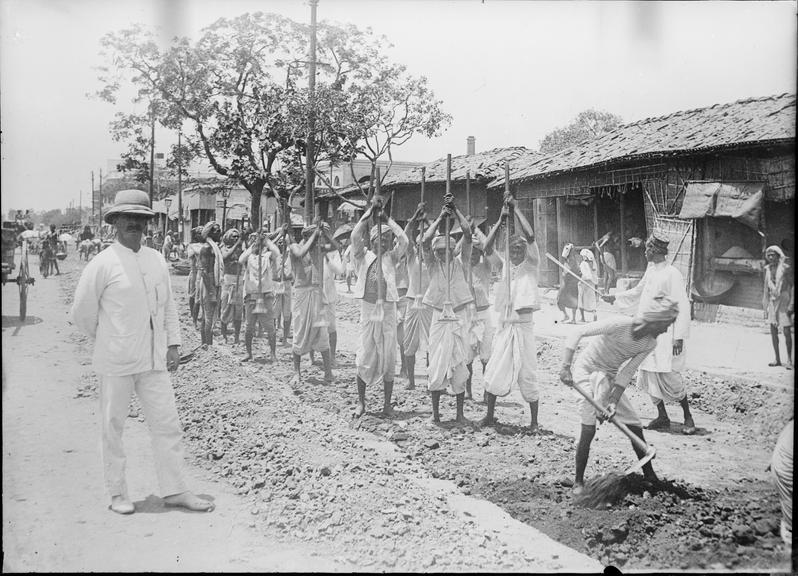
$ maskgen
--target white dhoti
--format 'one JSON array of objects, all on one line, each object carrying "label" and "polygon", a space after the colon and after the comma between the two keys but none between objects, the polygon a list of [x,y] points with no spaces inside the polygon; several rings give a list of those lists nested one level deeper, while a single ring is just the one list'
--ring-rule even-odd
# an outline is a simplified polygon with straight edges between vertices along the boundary
[{"label": "white dhoti", "polygon": [[404,354],[407,356],[414,356],[419,350],[423,350],[427,348],[429,340],[429,334],[434,310],[430,307],[422,304],[421,308],[414,308],[414,301],[409,301],[406,306],[404,325],[403,343]]},{"label": "white dhoti", "polygon": [[367,384],[378,384],[386,381],[392,382],[394,378],[397,339],[396,326],[396,305],[392,302],[385,302],[381,304],[383,311],[383,317],[381,321],[372,320],[378,306],[362,299],[360,321],[361,330],[356,357],[357,376]]},{"label": "white dhoti", "polygon": [[99,395],[102,438],[102,456],[106,486],[111,496],[119,495],[128,497],[125,475],[126,460],[122,439],[123,429],[128,416],[130,399],[134,390],[139,400],[149,429],[158,481],[162,497],[177,494],[187,490],[182,473],[184,455],[182,445],[182,429],[176,408],[174,392],[167,371],[149,371],[131,375],[120,376],[98,375],[100,380]]},{"label": "white dhoti", "polygon": [[463,308],[455,313],[457,321],[440,321],[441,311],[433,308],[429,338],[429,351],[430,357],[428,387],[428,391],[443,391],[450,386],[454,394],[464,393],[468,374],[467,364],[468,360],[467,337],[467,309]]},{"label": "white dhoti", "polygon": [[469,331],[469,363],[478,357],[483,362],[488,362],[492,352],[492,345],[495,333],[495,329],[489,307],[478,311],[474,309],[471,312]]},{"label": "white dhoti", "polygon": [[484,387],[485,391],[496,396],[507,396],[513,388],[518,388],[526,402],[534,402],[539,400],[539,393],[537,385],[536,362],[536,350],[534,333],[533,312],[520,314],[517,322],[507,323],[497,331],[493,343],[493,351],[487,364],[484,376]]},{"label": "white dhoti", "polygon": [[305,286],[294,288],[292,302],[293,329],[294,333],[292,352],[298,355],[304,355],[314,351],[323,352],[329,350],[329,335],[326,326],[314,326],[318,321],[323,319],[323,311],[321,307],[321,293],[317,287]]},{"label": "white dhoti", "polygon": [[[580,368],[578,361],[573,372],[574,384],[600,403],[606,398],[610,388],[610,384],[606,374],[599,372],[590,373]],[[642,427],[642,422],[624,392],[616,406],[616,418],[628,426]],[[578,408],[582,425],[596,426],[596,409],[586,399],[574,391],[573,394],[578,396],[579,400]]]},{"label": "white dhoti", "polygon": [[677,356],[673,356],[673,326],[669,326],[668,331],[657,337],[657,344],[655,349],[640,365],[637,380],[637,386],[642,390],[647,391],[655,403],[662,401],[669,402],[680,402],[686,395],[686,388],[680,371],[685,367],[687,343],[683,343],[682,352]]},{"label": "white dhoti", "polygon": [[794,420],[790,420],[779,436],[771,460],[771,470],[775,479],[779,494],[782,512],[781,527],[781,535],[785,543],[791,542],[792,532],[792,507],[793,485],[793,474]]}]

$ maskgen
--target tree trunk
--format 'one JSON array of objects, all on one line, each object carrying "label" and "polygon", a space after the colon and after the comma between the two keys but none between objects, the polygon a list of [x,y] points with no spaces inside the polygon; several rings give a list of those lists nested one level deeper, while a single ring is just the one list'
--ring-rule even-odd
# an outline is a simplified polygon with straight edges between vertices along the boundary
[{"label": "tree trunk", "polygon": [[262,193],[265,183],[266,182],[257,182],[245,185],[251,196],[250,214],[251,216],[250,220],[253,230],[257,230],[262,224],[263,218],[260,217],[261,201]]}]

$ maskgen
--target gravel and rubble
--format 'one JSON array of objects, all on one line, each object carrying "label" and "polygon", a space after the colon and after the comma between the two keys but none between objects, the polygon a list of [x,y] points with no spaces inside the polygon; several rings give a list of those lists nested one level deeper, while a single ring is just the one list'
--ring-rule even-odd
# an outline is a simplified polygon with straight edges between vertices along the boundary
[{"label": "gravel and rubble", "polygon": [[[444,497],[422,487],[424,478],[448,480],[464,495],[485,499],[556,540],[601,562],[632,570],[789,570],[790,556],[778,536],[779,505],[777,492],[764,473],[729,464],[713,482],[687,472],[707,454],[746,446],[768,452],[784,422],[792,415],[792,391],[750,384],[704,373],[687,373],[698,424],[707,419],[718,424],[693,438],[660,435],[658,446],[667,443],[672,468],[683,466],[689,479],[674,475],[651,488],[636,474],[630,477],[628,494],[617,505],[601,510],[578,509],[571,502],[575,435],[559,420],[572,409],[569,391],[555,384],[561,344],[558,339],[539,339],[538,359],[541,385],[548,388],[541,411],[544,433],[533,437],[527,432],[525,406],[511,397],[499,399],[496,413],[503,424],[489,428],[454,425],[454,396],[441,399],[442,425],[433,425],[423,378],[417,379],[417,390],[407,391],[399,378],[394,389],[395,419],[380,417],[382,390],[368,389],[367,415],[355,420],[354,347],[359,313],[357,305],[345,297],[338,304],[339,351],[335,382],[325,386],[321,367],[302,358],[305,382],[296,394],[287,385],[292,373],[290,347],[279,346],[276,363],[240,363],[244,346],[225,345],[220,337],[178,370],[173,380],[187,444],[198,463],[251,499],[252,527],[273,537],[311,541],[339,553],[341,560],[370,570],[461,571],[530,570],[532,560],[522,547],[504,545],[466,514],[458,514]],[[604,426],[597,435],[588,473],[624,469],[629,463],[629,442],[622,445]],[[200,343],[176,279],[185,352]],[[466,416],[476,422],[485,412],[481,402],[466,402]],[[81,380],[78,395],[91,394],[91,375]],[[475,370],[474,398],[481,398],[481,369]],[[646,403],[641,391],[629,390],[637,407]],[[540,570],[558,570],[555,557]],[[255,350],[264,350],[266,340],[256,339]],[[420,355],[416,372],[424,372]]]}]

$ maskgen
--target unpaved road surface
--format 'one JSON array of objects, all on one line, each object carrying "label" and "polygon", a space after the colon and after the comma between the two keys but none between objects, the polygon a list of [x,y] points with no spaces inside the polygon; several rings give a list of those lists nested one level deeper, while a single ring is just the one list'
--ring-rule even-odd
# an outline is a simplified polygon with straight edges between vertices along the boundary
[{"label": "unpaved road surface", "polygon": [[[679,406],[669,407],[674,431],[646,434],[659,453],[653,464],[664,482],[646,491],[633,476],[629,494],[609,510],[586,510],[572,505],[568,484],[573,475],[576,397],[556,381],[561,339],[551,336],[540,337],[538,355],[541,395],[540,421],[548,433],[530,437],[522,426],[529,419],[523,401],[516,394],[500,400],[496,412],[503,425],[481,430],[453,427],[454,397],[442,397],[443,426],[431,426],[422,355],[417,359],[418,389],[409,392],[398,379],[394,392],[397,417],[387,420],[372,412],[355,421],[354,353],[358,318],[358,304],[345,297],[338,304],[339,353],[335,384],[324,385],[320,368],[303,359],[307,380],[297,395],[289,387],[291,348],[279,346],[277,363],[239,363],[244,348],[218,342],[181,367],[173,378],[196,490],[217,500],[214,514],[137,514],[124,519],[105,510],[95,419],[96,383],[88,365],[89,343],[66,324],[66,312],[81,264],[70,259],[72,272],[35,286],[29,310],[45,321],[13,327],[4,288],[3,349],[14,353],[14,375],[3,389],[5,563],[17,569],[60,569],[51,562],[113,570],[120,554],[138,569],[181,570],[187,561],[206,558],[205,569],[235,570],[272,569],[471,571],[599,571],[609,563],[627,570],[790,571],[790,553],[778,538],[779,503],[766,468],[777,433],[793,413],[793,388],[699,371],[688,373],[698,434],[681,436]],[[126,434],[132,487],[140,511],[162,512],[141,417],[129,419]],[[608,424],[599,427],[588,467],[588,476],[625,468],[633,456],[627,440]],[[187,314],[184,277],[173,276],[187,352],[200,342]],[[645,420],[656,412],[642,392],[630,388],[630,398]],[[484,415],[484,405],[475,401],[466,403],[466,415],[476,421]],[[368,410],[381,407],[381,390],[368,389]],[[474,398],[481,398],[481,372],[476,370]],[[15,565],[9,561],[10,541],[14,541]],[[47,509],[29,502],[46,498]],[[181,563],[173,558],[175,549],[183,551]],[[265,340],[256,340],[256,348],[265,349]]]},{"label": "unpaved road surface", "polygon": [[[437,479],[395,445],[371,433],[352,429],[349,420],[321,406],[310,406],[291,393],[277,371],[268,379],[262,364],[243,368],[227,347],[214,345],[176,373],[174,381],[190,464],[186,471],[194,491],[215,501],[218,508],[209,515],[164,508],[158,492],[144,419],[133,400],[125,434],[128,482],[137,513],[122,517],[109,511],[102,480],[98,435],[96,381],[90,366],[90,342],[68,323],[67,311],[82,265],[72,254],[61,267],[65,274],[36,282],[30,293],[28,321],[18,323],[15,285],[3,290],[3,571],[342,571],[365,570],[535,571],[599,571],[601,564],[515,519],[491,503],[464,496],[453,483]],[[184,316],[185,351],[192,347],[197,335]],[[182,301],[181,277],[177,277],[178,299]],[[287,348],[280,350],[284,361],[289,357]]]}]

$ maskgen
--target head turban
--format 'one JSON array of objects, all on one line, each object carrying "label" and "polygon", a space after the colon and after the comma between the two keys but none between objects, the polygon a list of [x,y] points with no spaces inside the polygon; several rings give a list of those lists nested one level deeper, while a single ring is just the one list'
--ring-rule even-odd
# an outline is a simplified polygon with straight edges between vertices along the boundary
[{"label": "head turban", "polygon": [[233,239],[234,236],[241,236],[238,230],[234,228],[227,231],[226,231],[222,238],[223,242],[226,244],[233,244],[234,240]]},{"label": "head turban", "polygon": [[779,246],[775,245],[770,245],[772,246],[767,247],[765,251],[765,256],[766,256],[770,253],[774,253],[778,255],[782,261],[783,260],[785,259],[785,255],[783,251]]},{"label": "head turban", "polygon": [[214,226],[218,225],[216,221],[210,221],[203,226],[201,234],[203,239],[207,239],[211,230]]},{"label": "head turban", "polygon": [[302,229],[302,235],[304,236],[308,236],[312,234],[316,230],[316,226],[311,224],[312,225],[305,225]]},{"label": "head turban", "polygon": [[586,248],[580,251],[580,256],[594,263],[595,259],[593,252]]},{"label": "head turban", "polygon": [[655,232],[650,235],[647,243],[653,250],[662,254],[667,254],[669,241],[667,238]]},{"label": "head turban", "polygon": [[[376,224],[370,229],[370,239],[373,243],[377,238],[380,231]],[[384,235],[387,233],[393,234],[391,230],[387,225],[382,225],[384,226],[380,226],[382,235]]]},{"label": "head turban", "polygon": [[525,246],[528,244],[527,239],[523,236],[519,234],[514,234],[510,236],[510,246]]},{"label": "head turban", "polygon": [[[431,247],[432,251],[446,248],[446,235],[436,235],[432,241]],[[449,246],[453,249],[456,245],[456,240],[451,236],[449,236]]]},{"label": "head turban", "polygon": [[638,309],[636,319],[646,322],[673,321],[677,318],[679,309],[678,302],[662,293],[651,300],[646,304]]},{"label": "head turban", "polygon": [[567,258],[569,257],[574,246],[572,243],[567,243],[563,248],[562,254],[561,257],[563,258]]}]

